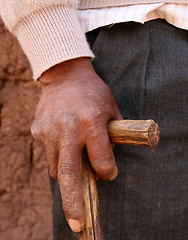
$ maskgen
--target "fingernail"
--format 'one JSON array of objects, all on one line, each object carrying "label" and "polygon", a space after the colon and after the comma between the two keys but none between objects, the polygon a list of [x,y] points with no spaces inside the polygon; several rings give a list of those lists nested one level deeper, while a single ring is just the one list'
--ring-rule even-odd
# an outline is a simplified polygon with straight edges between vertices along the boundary
[{"label": "fingernail", "polygon": [[80,232],[82,230],[82,226],[79,220],[71,219],[68,220],[69,225],[72,230],[72,231],[76,232]]}]

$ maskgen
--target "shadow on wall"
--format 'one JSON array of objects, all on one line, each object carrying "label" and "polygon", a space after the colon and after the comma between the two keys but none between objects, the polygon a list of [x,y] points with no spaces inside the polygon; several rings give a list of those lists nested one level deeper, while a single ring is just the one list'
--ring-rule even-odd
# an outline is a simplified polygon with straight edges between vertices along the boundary
[{"label": "shadow on wall", "polygon": [[47,164],[43,151],[39,145],[33,139],[30,133],[30,127],[33,119],[35,108],[40,96],[40,88],[38,84],[33,82],[31,70],[28,62],[17,40],[9,33],[0,19],[0,239],[9,240],[51,240],[52,236],[51,223],[51,196],[49,188]]}]

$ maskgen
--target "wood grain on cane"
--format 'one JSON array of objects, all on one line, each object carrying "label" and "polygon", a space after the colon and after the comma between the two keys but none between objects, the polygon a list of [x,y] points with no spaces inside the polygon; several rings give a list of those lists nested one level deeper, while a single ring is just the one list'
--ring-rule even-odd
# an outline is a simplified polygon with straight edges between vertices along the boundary
[{"label": "wood grain on cane", "polygon": [[[158,125],[152,120],[113,120],[108,123],[108,130],[110,141],[111,143],[120,144],[124,144],[141,146],[152,147],[150,148],[156,147],[159,141],[160,130]],[[82,155],[83,170],[82,172],[83,190],[85,210],[86,220],[86,224],[84,230],[79,233],[79,240],[103,240],[102,230],[100,222],[100,217],[98,196],[96,182],[95,174],[92,168],[91,168],[87,154],[86,150]]]},{"label": "wood grain on cane", "polygon": [[141,146],[153,147],[157,146],[159,140],[159,136],[160,132],[158,124],[157,124],[152,120],[122,120],[118,121],[114,120],[115,121],[110,121],[108,124],[108,131],[111,143],[120,144],[134,145]]}]

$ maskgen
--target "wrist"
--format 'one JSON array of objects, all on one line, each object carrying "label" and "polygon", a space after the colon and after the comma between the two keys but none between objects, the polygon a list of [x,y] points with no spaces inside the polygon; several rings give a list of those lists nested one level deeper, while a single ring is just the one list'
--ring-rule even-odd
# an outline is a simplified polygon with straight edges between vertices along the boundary
[{"label": "wrist", "polygon": [[94,72],[94,70],[92,66],[91,61],[89,58],[84,57],[82,58],[78,58],[66,61],[56,65],[52,67],[43,73],[39,80],[41,82],[42,86],[48,85],[48,84],[61,82],[69,79],[73,80],[75,79],[76,81],[77,76],[81,77],[81,75],[85,75],[87,71],[92,72],[90,71]]}]

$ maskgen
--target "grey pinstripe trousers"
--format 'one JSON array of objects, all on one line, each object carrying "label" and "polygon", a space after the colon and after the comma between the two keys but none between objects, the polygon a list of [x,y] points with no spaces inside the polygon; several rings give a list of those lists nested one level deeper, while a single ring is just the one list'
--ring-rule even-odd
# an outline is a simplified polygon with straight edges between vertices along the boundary
[{"label": "grey pinstripe trousers", "polygon": [[[135,119],[154,119],[161,127],[161,138],[159,146],[154,150],[131,146],[116,146],[115,155],[119,171],[119,177],[113,182],[98,181],[98,186],[101,215],[105,240],[188,240],[188,214],[187,210],[188,198],[188,180],[187,145],[188,129],[187,106],[188,56],[188,31],[178,29],[162,20],[155,20],[145,23],[144,25],[132,22],[117,24],[110,28],[104,27],[86,34],[96,57],[93,62],[93,66],[100,77],[110,86],[122,114],[124,118]],[[64,218],[58,184],[54,179],[50,178],[53,201],[53,224],[54,240],[66,240],[77,239],[77,235],[71,232]]]}]

